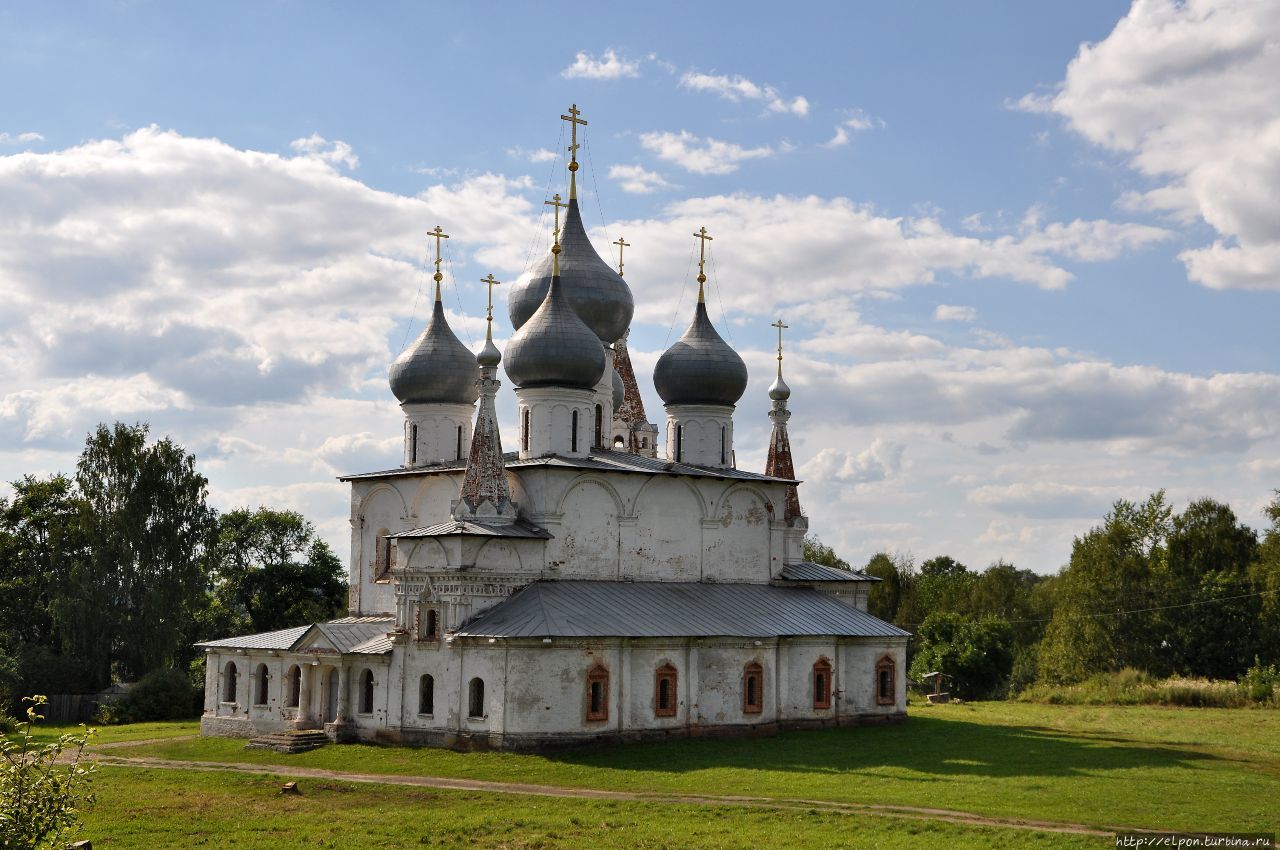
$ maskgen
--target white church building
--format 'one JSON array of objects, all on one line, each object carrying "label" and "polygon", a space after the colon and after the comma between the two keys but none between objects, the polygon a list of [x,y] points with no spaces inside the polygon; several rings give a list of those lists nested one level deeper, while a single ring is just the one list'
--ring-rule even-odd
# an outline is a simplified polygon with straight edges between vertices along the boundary
[{"label": "white church building", "polygon": [[[748,380],[744,362],[713,328],[704,301],[701,262],[698,299],[689,328],[658,360],[652,379],[667,412],[661,458],[656,425],[648,423],[625,343],[635,304],[624,278],[599,257],[584,230],[576,192],[578,110],[573,108],[568,210],[561,230],[559,195],[554,246],[510,291],[509,314],[515,331],[503,354],[493,344],[491,306],[486,343],[477,356],[449,328],[442,306],[438,227],[434,311],[423,333],[391,364],[390,387],[405,413],[403,465],[342,478],[351,488],[350,616],[328,622],[201,643],[207,659],[203,734],[248,737],[292,729],[322,730],[332,739],[470,748],[535,749],[596,741],[775,732],[780,729],[905,720],[905,631],[866,613],[871,576],[804,562],[801,545],[809,524],[800,507],[787,430],[789,389],[782,377],[780,341],[777,377],[770,388],[772,435],[763,473],[736,468],[733,421]],[[513,452],[504,452],[495,415],[499,363],[515,392],[519,428]]]}]

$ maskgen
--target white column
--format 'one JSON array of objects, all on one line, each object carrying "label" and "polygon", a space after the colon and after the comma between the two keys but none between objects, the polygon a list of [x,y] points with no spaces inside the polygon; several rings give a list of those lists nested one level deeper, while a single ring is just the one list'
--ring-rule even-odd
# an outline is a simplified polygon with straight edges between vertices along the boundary
[{"label": "white column", "polygon": [[338,667],[338,690],[335,722],[339,724],[347,722],[349,710],[350,669],[347,665],[343,664]]}]

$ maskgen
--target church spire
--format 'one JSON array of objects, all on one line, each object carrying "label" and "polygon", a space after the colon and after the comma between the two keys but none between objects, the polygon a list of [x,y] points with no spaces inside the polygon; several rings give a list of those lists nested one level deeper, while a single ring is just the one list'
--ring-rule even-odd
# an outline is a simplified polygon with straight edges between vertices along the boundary
[{"label": "church spire", "polygon": [[570,122],[571,130],[571,144],[568,149],[571,155],[568,167],[570,174],[570,182],[569,197],[570,201],[577,200],[576,173],[579,167],[576,156],[579,145],[577,141],[577,129],[579,125],[585,126],[589,123],[580,117],[581,113],[575,103],[570,106],[568,115],[561,115],[561,119]]},{"label": "church spire", "polygon": [[454,510],[454,519],[507,525],[517,519],[517,507],[512,503],[506,478],[504,459],[495,407],[495,396],[500,383],[494,375],[502,355],[492,342],[492,288],[500,283],[490,274],[482,280],[488,287],[486,343],[476,359],[480,367],[480,377],[476,382],[480,400],[467,466],[459,498]]},{"label": "church spire", "polygon": [[[773,405],[769,415],[773,425],[765,470],[765,474],[773,477],[794,480],[795,474],[787,427],[787,423],[791,415],[787,407],[790,391],[782,376],[782,331],[788,327],[780,318],[770,326],[778,330],[777,364],[777,375],[768,392]],[[784,520],[788,526],[794,526],[803,518],[796,485],[792,484],[786,487],[784,511]]]}]

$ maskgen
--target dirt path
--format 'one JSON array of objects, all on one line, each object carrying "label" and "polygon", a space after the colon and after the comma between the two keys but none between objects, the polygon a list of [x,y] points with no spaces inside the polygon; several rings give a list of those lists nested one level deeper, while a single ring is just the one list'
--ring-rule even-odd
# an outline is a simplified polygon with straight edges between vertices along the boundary
[{"label": "dirt path", "polygon": [[296,778],[328,779],[352,782],[552,797],[703,805],[736,806],[786,810],[803,810],[896,817],[967,825],[1110,837],[1117,831],[1141,831],[1129,827],[1101,828],[1080,824],[985,816],[962,811],[889,804],[852,803],[812,800],[784,800],[773,798],[725,795],[695,795],[617,791],[489,781],[443,777],[360,773],[275,764],[193,761],[102,755],[94,759],[102,765],[154,769],[193,770],[210,772],[231,771]]}]

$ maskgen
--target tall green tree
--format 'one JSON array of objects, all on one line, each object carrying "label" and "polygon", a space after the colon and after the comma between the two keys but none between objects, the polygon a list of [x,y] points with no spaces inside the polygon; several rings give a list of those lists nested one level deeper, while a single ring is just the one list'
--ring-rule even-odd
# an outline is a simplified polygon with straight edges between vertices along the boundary
[{"label": "tall green tree", "polygon": [[917,636],[919,643],[911,668],[911,676],[918,680],[927,673],[937,671],[944,673],[948,678],[951,692],[968,699],[982,699],[1002,696],[1012,668],[1013,656],[1013,634],[1008,622],[992,617],[975,620],[954,613],[938,611],[930,614],[919,627]]},{"label": "tall green tree", "polygon": [[228,512],[219,519],[215,558],[213,604],[207,624],[212,629],[263,632],[330,619],[346,608],[347,590],[342,564],[323,540],[316,538],[314,526],[296,512],[259,508],[253,512],[242,508]]}]

